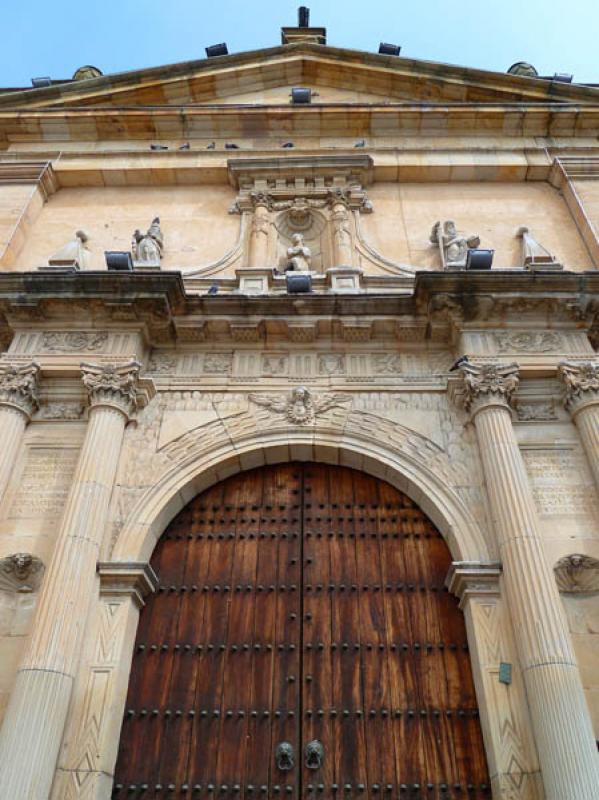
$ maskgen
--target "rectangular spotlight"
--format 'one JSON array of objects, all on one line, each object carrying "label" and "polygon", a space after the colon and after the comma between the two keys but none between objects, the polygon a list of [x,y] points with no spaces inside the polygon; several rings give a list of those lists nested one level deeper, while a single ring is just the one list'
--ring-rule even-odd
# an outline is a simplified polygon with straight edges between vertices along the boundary
[{"label": "rectangular spotlight", "polygon": [[465,268],[467,270],[486,270],[491,269],[494,254],[494,250],[480,249],[468,249]]},{"label": "rectangular spotlight", "polygon": [[554,73],[552,80],[556,82],[568,83],[572,83],[573,79],[573,75],[565,73]]},{"label": "rectangular spotlight", "polygon": [[208,58],[220,56],[224,56],[228,55],[228,48],[226,43],[222,43],[210,46],[205,48],[206,54]]},{"label": "rectangular spotlight", "polygon": [[105,258],[108,270],[111,271],[133,271],[133,266],[131,253],[127,251],[105,251]]},{"label": "rectangular spotlight", "polygon": [[52,85],[52,81],[50,77],[39,77],[31,79],[32,87],[35,88],[39,88],[48,87]]},{"label": "rectangular spotlight", "polygon": [[310,293],[312,290],[312,279],[311,274],[287,272],[286,275],[286,285],[288,294],[305,293]]},{"label": "rectangular spotlight", "polygon": [[294,104],[310,104],[312,97],[312,91],[308,88],[297,87],[291,89],[291,102]]},{"label": "rectangular spotlight", "polygon": [[379,54],[395,56],[399,56],[401,49],[401,47],[393,44],[381,42],[378,49]]}]

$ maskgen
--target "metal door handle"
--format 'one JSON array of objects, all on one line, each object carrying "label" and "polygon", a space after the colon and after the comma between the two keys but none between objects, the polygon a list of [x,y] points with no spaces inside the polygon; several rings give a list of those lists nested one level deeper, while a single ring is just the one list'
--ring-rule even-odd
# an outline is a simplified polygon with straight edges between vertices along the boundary
[{"label": "metal door handle", "polygon": [[275,757],[277,768],[282,771],[288,771],[294,768],[295,764],[295,755],[293,746],[288,742],[284,741],[277,745]]}]

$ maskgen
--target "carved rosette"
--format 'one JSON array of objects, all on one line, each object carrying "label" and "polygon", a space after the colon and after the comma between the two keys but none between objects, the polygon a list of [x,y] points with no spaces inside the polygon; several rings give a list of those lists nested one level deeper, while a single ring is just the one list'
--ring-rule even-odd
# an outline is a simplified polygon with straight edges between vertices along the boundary
[{"label": "carved rosette", "polygon": [[19,410],[29,418],[39,408],[39,400],[37,394],[40,370],[39,365],[33,363],[20,367],[4,366],[0,368],[0,405],[10,406]]},{"label": "carved rosette", "polygon": [[564,405],[570,412],[575,413],[588,405],[599,402],[599,363],[589,362],[578,363],[564,362],[559,364],[559,375],[565,387]]},{"label": "carved rosette", "polygon": [[140,365],[136,360],[123,365],[107,365],[81,364],[82,378],[85,387],[88,393],[91,407],[102,406],[110,406],[117,409],[130,418],[138,406],[137,387]]},{"label": "carved rosette", "polygon": [[459,366],[463,376],[464,395],[463,400],[465,409],[473,414],[483,407],[491,405],[498,405],[509,407],[519,383],[518,373],[519,369],[517,363],[505,364],[494,363],[477,365],[465,362]]}]

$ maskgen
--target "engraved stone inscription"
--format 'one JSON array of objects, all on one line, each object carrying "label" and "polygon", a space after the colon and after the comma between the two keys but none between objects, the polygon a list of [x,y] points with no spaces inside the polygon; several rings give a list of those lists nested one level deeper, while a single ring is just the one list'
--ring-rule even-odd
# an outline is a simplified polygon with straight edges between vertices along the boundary
[{"label": "engraved stone inscription", "polygon": [[78,448],[32,447],[29,452],[17,492],[14,497],[11,510],[11,518],[58,518],[62,514],[78,457]]},{"label": "engraved stone inscription", "polygon": [[533,495],[540,515],[563,515],[577,517],[595,521],[599,518],[599,504],[596,498],[592,478],[587,464],[582,454],[570,449],[551,450],[547,449],[533,449],[524,451],[523,455],[533,488]]}]

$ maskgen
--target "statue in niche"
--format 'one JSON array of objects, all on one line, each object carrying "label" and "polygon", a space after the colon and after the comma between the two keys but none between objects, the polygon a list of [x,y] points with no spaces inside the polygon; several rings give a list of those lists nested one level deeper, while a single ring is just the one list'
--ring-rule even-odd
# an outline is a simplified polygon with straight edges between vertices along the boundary
[{"label": "statue in niche", "polygon": [[480,244],[480,237],[476,235],[465,236],[457,231],[454,221],[448,220],[443,222],[437,221],[433,227],[430,237],[430,243],[438,245],[441,256],[442,265],[444,269],[448,269],[465,268],[467,253],[469,249],[477,248]]},{"label": "statue in niche", "polygon": [[160,226],[160,219],[157,217],[152,220],[151,225],[145,234],[142,234],[139,229],[135,230],[133,237],[132,250],[133,260],[136,266],[145,267],[160,267],[164,246],[164,241],[162,232]]},{"label": "statue in niche", "polygon": [[75,239],[69,242],[52,256],[48,261],[49,267],[60,268],[70,267],[78,270],[86,267],[89,250],[85,247],[85,243],[89,240],[87,234],[81,230],[77,230],[75,234]]},{"label": "statue in niche", "polygon": [[287,249],[288,264],[287,271],[303,272],[307,272],[311,271],[311,260],[312,254],[310,248],[306,246],[303,235],[299,233],[295,233],[292,237],[292,246]]},{"label": "statue in niche", "polygon": [[522,226],[517,230],[517,235],[522,241],[522,268],[534,271],[537,269],[546,270],[562,270],[563,266],[532,236],[528,227]]}]

